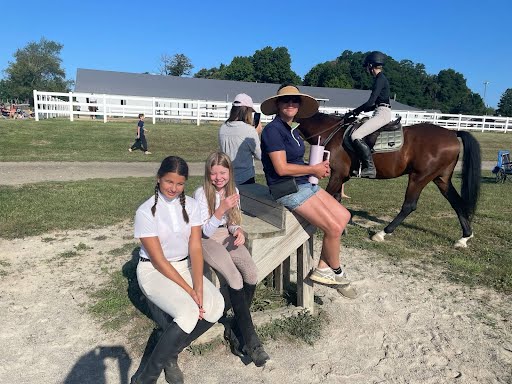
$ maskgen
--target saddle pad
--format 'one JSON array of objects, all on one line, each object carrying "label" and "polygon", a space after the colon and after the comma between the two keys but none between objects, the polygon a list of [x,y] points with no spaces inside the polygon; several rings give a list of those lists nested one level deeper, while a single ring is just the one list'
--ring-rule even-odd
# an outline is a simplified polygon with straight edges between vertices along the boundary
[{"label": "saddle pad", "polygon": [[404,139],[403,138],[403,129],[402,126],[399,130],[391,131],[380,131],[380,132],[372,149],[374,153],[390,152],[399,150],[402,147]]}]

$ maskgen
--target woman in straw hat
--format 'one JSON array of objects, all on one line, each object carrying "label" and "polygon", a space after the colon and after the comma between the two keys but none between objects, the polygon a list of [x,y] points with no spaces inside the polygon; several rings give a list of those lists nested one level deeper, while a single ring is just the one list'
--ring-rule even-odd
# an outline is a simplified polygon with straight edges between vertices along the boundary
[{"label": "woman in straw hat", "polygon": [[319,179],[329,176],[330,172],[329,161],[324,161],[315,165],[306,165],[304,161],[304,142],[295,128],[299,125],[294,122],[295,117],[302,118],[310,117],[318,111],[318,102],[311,96],[301,93],[296,86],[288,85],[280,87],[276,95],[265,100],[261,105],[261,112],[267,115],[276,115],[273,121],[264,127],[261,137],[262,161],[266,180],[272,194],[277,201],[306,219],[324,232],[323,244],[319,263],[309,278],[317,282],[330,285],[345,285],[350,283],[340,266],[339,254],[340,250],[340,237],[350,218],[350,213],[328,193],[317,185],[309,183],[308,178],[311,174]]}]

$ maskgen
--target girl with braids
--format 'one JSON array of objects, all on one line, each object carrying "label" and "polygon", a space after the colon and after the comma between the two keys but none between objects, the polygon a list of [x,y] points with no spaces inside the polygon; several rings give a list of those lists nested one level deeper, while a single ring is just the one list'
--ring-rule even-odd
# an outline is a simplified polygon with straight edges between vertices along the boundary
[{"label": "girl with braids", "polygon": [[257,366],[263,366],[269,358],[262,345],[255,331],[250,312],[250,306],[254,296],[258,275],[256,266],[250,254],[244,245],[245,237],[241,225],[241,214],[239,202],[240,198],[233,174],[233,167],[229,156],[222,152],[214,152],[206,159],[204,184],[195,191],[194,197],[200,205],[203,237],[203,252],[205,261],[214,269],[224,277],[228,284],[228,291],[234,314],[234,322],[231,326],[227,326],[224,336],[229,342],[233,353],[240,357],[247,354]]},{"label": "girl with braids", "polygon": [[155,384],[163,369],[167,383],[183,383],[183,375],[177,364],[178,354],[194,340],[216,323],[223,313],[224,307],[223,298],[219,291],[210,281],[203,277],[203,260],[201,238],[201,223],[200,208],[196,201],[184,194],[185,183],[188,177],[188,167],[185,161],[179,157],[171,156],[164,159],[157,173],[157,180],[154,196],[145,201],[137,210],[135,218],[135,237],[140,239],[141,245],[137,274],[138,283],[143,293],[150,302],[174,319],[165,327],[145,365],[141,366],[131,382],[133,384]]}]

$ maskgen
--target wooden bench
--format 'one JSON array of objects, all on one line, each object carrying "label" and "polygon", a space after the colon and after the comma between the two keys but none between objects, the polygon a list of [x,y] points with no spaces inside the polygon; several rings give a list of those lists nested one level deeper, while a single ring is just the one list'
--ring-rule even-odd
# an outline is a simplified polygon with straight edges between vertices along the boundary
[{"label": "wooden bench", "polygon": [[316,227],[312,225],[300,216],[296,215],[274,200],[270,194],[267,186],[256,184],[239,186],[241,198],[241,207],[243,212],[242,225],[247,234],[246,245],[258,268],[258,282],[273,274],[274,283],[276,288],[281,291],[290,281],[290,259],[292,254],[297,256],[297,305],[306,308],[312,313],[314,312],[314,302],[313,285],[308,276],[313,268],[313,236],[316,231]]}]

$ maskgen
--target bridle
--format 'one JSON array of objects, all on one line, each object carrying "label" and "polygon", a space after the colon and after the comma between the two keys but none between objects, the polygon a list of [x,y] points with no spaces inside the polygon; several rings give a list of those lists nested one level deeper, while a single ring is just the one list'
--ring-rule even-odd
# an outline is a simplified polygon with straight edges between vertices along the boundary
[{"label": "bridle", "polygon": [[320,145],[325,147],[336,134],[342,129],[345,124],[349,124],[343,118],[342,120],[330,126],[322,131],[308,137],[304,138],[305,142],[313,137],[321,134],[330,130],[334,129],[328,136]]}]

